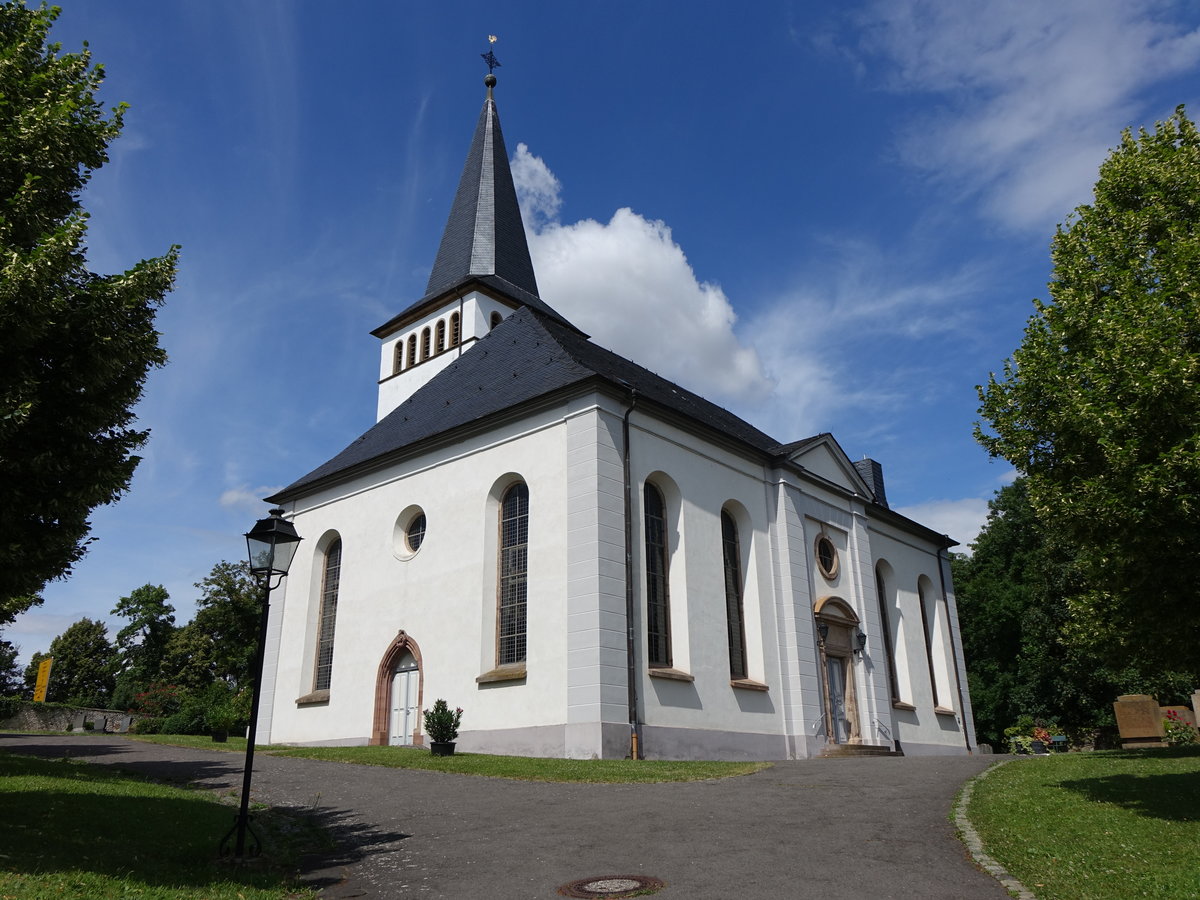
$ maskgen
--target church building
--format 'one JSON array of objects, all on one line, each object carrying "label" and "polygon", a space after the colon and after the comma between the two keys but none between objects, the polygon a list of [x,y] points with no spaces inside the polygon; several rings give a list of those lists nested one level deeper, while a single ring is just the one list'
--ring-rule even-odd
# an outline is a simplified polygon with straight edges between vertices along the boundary
[{"label": "church building", "polygon": [[845,753],[963,754],[973,752],[973,723],[947,551],[955,542],[888,508],[881,466],[869,458],[853,463],[829,433],[783,443],[711,402],[594,343],[539,295],[493,94],[496,77],[488,75],[485,101],[424,296],[375,329],[380,348],[377,423],[344,450],[271,497],[304,539],[269,613],[258,740],[311,745],[426,745],[422,714],[439,697],[464,710],[458,750],[578,758],[786,759]]}]

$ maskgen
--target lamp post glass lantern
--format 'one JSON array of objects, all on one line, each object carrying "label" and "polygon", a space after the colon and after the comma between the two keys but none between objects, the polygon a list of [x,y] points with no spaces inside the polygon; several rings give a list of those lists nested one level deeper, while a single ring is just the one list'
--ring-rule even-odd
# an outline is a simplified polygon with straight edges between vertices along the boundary
[{"label": "lamp post glass lantern", "polygon": [[[249,802],[262,676],[264,651],[269,615],[270,592],[286,576],[301,537],[297,533],[292,523],[282,518],[284,509],[274,508],[268,518],[260,519],[246,535],[250,572],[261,580],[263,591],[258,638],[253,668],[252,705],[248,731],[242,792],[240,806],[234,825],[221,841],[220,848],[222,856],[230,852],[230,840],[236,835],[232,855],[237,859],[258,855],[261,851],[261,841],[249,826]],[[246,853],[246,837],[248,831],[255,843],[250,853]],[[274,586],[271,578],[276,578]]]}]

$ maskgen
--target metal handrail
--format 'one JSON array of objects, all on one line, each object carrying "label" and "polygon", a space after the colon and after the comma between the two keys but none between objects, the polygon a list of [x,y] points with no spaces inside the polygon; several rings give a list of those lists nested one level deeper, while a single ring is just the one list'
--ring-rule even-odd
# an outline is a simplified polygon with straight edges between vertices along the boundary
[{"label": "metal handrail", "polygon": [[874,717],[873,721],[877,727],[877,731],[881,733],[886,740],[891,741],[892,737],[890,729],[880,720]]},{"label": "metal handrail", "polygon": [[825,734],[828,735],[828,732],[826,720],[827,716],[826,713],[822,713],[818,719],[813,724],[813,732],[814,736],[821,733],[823,729]]}]

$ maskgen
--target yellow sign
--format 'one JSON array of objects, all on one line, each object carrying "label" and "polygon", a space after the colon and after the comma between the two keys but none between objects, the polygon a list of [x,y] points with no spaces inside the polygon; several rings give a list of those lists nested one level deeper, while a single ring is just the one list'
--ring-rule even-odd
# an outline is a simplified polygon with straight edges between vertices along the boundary
[{"label": "yellow sign", "polygon": [[45,702],[51,668],[53,662],[53,658],[46,658],[39,664],[37,679],[35,685],[34,702]]}]

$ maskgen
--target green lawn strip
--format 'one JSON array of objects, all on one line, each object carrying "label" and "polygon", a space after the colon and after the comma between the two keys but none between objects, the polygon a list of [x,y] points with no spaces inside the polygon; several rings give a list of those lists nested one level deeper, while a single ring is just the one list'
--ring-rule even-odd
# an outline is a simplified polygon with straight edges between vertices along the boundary
[{"label": "green lawn strip", "polygon": [[307,747],[270,750],[271,755],[329,760],[341,762],[533,781],[588,783],[638,783],[695,781],[749,774],[770,766],[765,762],[584,760],[506,756],[469,753],[458,753],[449,757],[434,757],[426,748],[361,746],[357,747]]},{"label": "green lawn strip", "polygon": [[[195,749],[245,753],[246,747],[246,739],[242,737],[229,736],[225,742],[213,741],[210,735],[195,735],[129,734],[124,736],[136,741],[165,745],[187,747]],[[256,751],[264,749],[264,745],[256,745]]]},{"label": "green lawn strip", "polygon": [[311,891],[296,889],[294,874],[298,854],[317,845],[320,837],[309,822],[277,812],[255,814],[255,827],[263,836],[266,860],[243,867],[217,860],[217,844],[233,822],[235,810],[218,802],[210,793],[158,784],[100,767],[62,760],[50,760],[0,753],[0,896],[8,900],[39,900],[43,898],[123,898],[247,900],[311,897]]},{"label": "green lawn strip", "polygon": [[1200,896],[1200,864],[1195,850],[1200,844],[1200,747],[1183,747],[1162,750],[1116,751],[1056,755],[1019,761],[1005,766],[976,783],[968,814],[988,853],[1043,900],[1109,900],[1130,897],[1153,897],[1159,900],[1194,900]]}]

